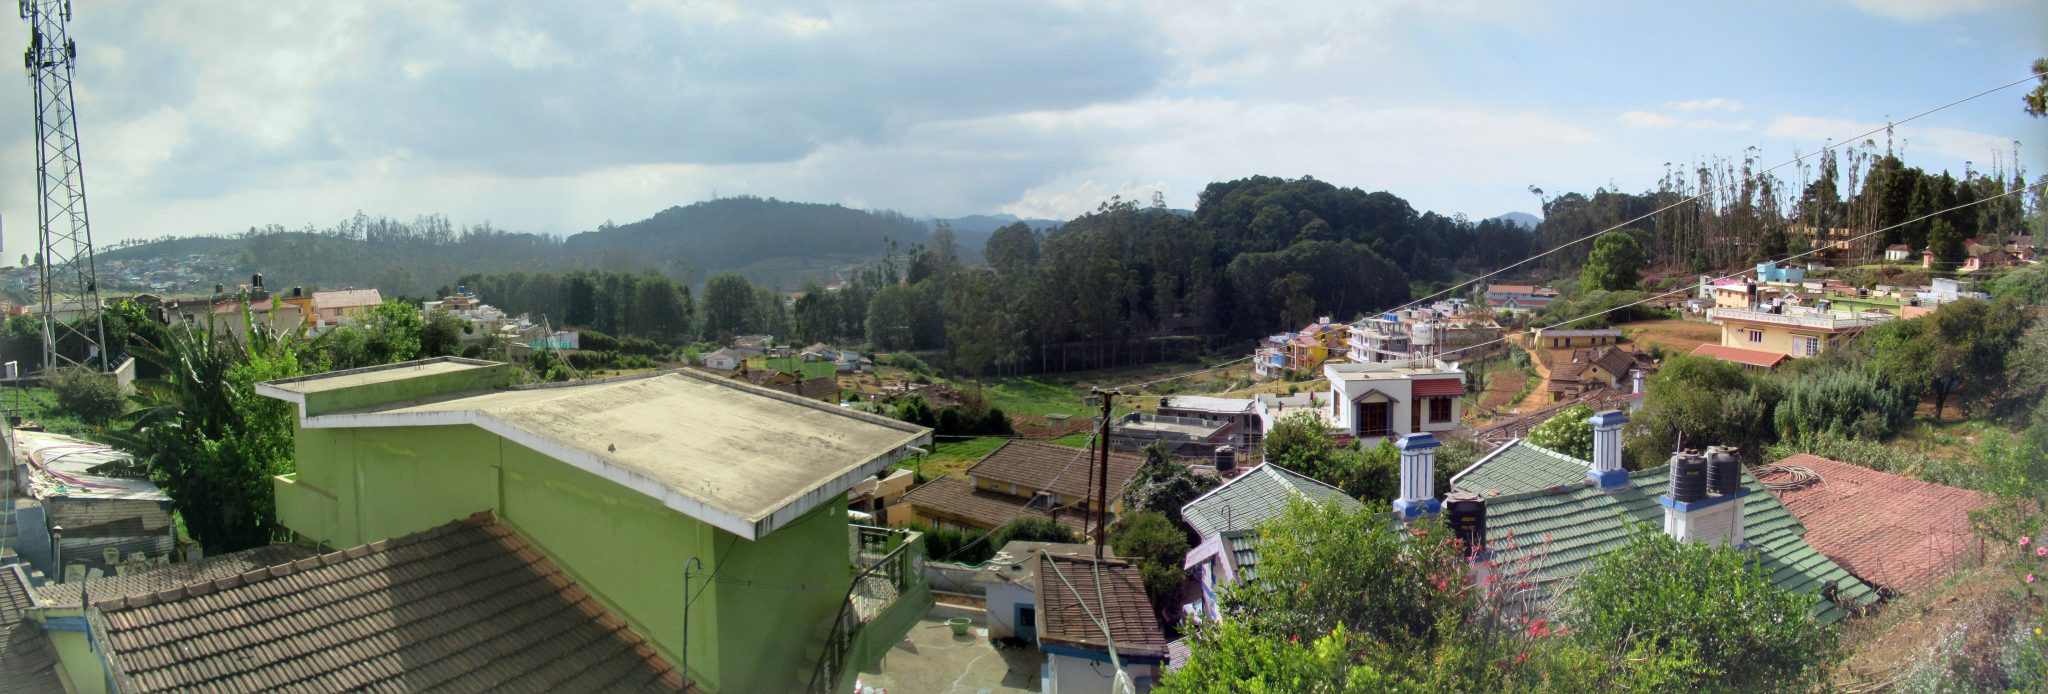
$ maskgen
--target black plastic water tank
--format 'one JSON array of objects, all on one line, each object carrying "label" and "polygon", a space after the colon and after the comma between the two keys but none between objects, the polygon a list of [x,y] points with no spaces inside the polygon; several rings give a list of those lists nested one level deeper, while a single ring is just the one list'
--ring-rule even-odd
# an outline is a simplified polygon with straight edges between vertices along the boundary
[{"label": "black plastic water tank", "polygon": [[1486,540],[1486,507],[1484,499],[1471,492],[1457,491],[1446,495],[1444,502],[1445,518],[1455,537],[1462,542],[1468,554],[1475,554],[1485,550]]},{"label": "black plastic water tank", "polygon": [[1670,462],[1671,473],[1669,494],[1674,500],[1684,502],[1693,502],[1705,499],[1707,495],[1706,464],[1705,458],[1696,450],[1688,450],[1673,455]]},{"label": "black plastic water tank", "polygon": [[1706,452],[1707,470],[1707,486],[1710,493],[1722,495],[1739,493],[1742,488],[1739,448],[1730,446],[1712,446]]}]

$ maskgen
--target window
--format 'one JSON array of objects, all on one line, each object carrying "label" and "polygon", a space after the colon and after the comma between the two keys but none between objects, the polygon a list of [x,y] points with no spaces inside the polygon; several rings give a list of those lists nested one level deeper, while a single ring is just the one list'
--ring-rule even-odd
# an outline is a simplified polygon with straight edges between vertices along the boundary
[{"label": "window", "polygon": [[1799,351],[1802,356],[1814,356],[1821,353],[1821,342],[1819,338],[1808,336],[1800,336],[1797,338],[1799,345]]},{"label": "window", "polygon": [[1429,422],[1434,423],[1441,423],[1453,421],[1453,399],[1448,397],[1436,397],[1429,400]]},{"label": "window", "polygon": [[1763,342],[1763,331],[1759,330],[1745,330],[1749,342],[1755,343],[1759,343]]},{"label": "window", "polygon": [[1360,437],[1382,437],[1390,435],[1392,430],[1391,423],[1392,408],[1389,402],[1370,402],[1368,403],[1358,403],[1355,409],[1357,414],[1356,428]]}]

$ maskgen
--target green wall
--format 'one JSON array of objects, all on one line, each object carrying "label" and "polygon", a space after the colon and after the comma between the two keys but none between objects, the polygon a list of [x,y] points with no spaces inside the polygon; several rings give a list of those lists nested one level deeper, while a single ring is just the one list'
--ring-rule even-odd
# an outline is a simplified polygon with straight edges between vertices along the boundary
[{"label": "green wall", "polygon": [[836,615],[851,576],[849,534],[844,495],[758,541],[749,541],[669,509],[656,500],[470,425],[349,429],[300,429],[297,439],[298,473],[277,483],[279,516],[296,532],[339,549],[430,528],[483,510],[492,510],[672,660],[681,665],[685,565],[694,556],[702,563],[691,577],[701,593],[689,609],[691,644],[688,666],[710,691],[784,691],[807,684],[824,634]]},{"label": "green wall", "polygon": [[[58,655],[62,669],[61,673],[80,694],[104,694],[108,691],[107,674],[99,653],[92,649],[84,631],[45,631]],[[50,616],[67,616],[76,619],[79,612],[72,608]]]}]

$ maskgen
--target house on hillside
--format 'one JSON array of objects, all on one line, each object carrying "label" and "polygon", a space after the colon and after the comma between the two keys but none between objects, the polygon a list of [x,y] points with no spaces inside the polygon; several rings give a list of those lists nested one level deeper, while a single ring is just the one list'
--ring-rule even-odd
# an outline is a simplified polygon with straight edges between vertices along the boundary
[{"label": "house on hillside", "polygon": [[[1019,517],[1036,517],[1058,521],[1081,535],[1089,533],[1104,509],[1097,505],[1089,482],[1093,459],[1087,449],[1012,439],[966,470],[966,477],[939,477],[911,490],[886,511],[887,524],[893,527],[913,525],[952,530],[993,531]],[[1121,508],[1122,491],[1144,460],[1141,455],[1113,450],[1109,456],[1108,515],[1112,522]]]},{"label": "house on hillside", "polygon": [[1758,263],[1756,270],[1756,277],[1759,282],[1782,283],[1797,284],[1805,281],[1805,269],[1771,262]]},{"label": "house on hillside", "polygon": [[1336,323],[1329,323],[1326,316],[1322,322],[1312,323],[1294,336],[1287,344],[1285,361],[1287,370],[1297,373],[1311,373],[1330,358],[1343,352],[1348,331],[1347,326]]},{"label": "house on hillside", "polygon": [[350,289],[313,292],[311,303],[316,327],[323,328],[340,324],[344,320],[383,303],[383,298],[377,289]]},{"label": "house on hillside", "polygon": [[735,371],[745,362],[745,356],[730,348],[721,348],[701,356],[703,365],[708,368],[726,371]]},{"label": "house on hillside", "polygon": [[1112,447],[1121,450],[1141,450],[1157,442],[1162,442],[1177,456],[1211,456],[1220,448],[1231,446],[1242,438],[1234,421],[1145,414],[1141,412],[1132,412],[1113,420],[1109,425]]},{"label": "house on hillside", "polygon": [[1550,365],[1546,388],[1552,395],[1552,403],[1573,399],[1587,392],[1599,388],[1611,388],[1619,391],[1627,386],[1635,369],[1635,355],[1616,347],[1572,350],[1569,360]]},{"label": "house on hillside", "polygon": [[1557,299],[1559,293],[1550,288],[1524,284],[1491,284],[1486,287],[1485,299],[1487,306],[1492,309],[1519,312],[1541,310]]},{"label": "house on hillside", "polygon": [[1261,393],[1254,396],[1255,409],[1258,419],[1258,430],[1261,437],[1270,432],[1278,421],[1289,413],[1305,410],[1319,411],[1324,418],[1329,418],[1328,407],[1329,401],[1317,391],[1310,391],[1286,394],[1276,393]]},{"label": "house on hillside", "polygon": [[1709,314],[1709,320],[1722,326],[1720,346],[1781,354],[1796,358],[1814,356],[1843,344],[1849,337],[1880,323],[1895,319],[1895,315],[1873,311],[1837,311],[1816,307],[1773,305],[1742,308],[1715,308]]},{"label": "house on hillside", "polygon": [[1242,448],[1256,445],[1262,441],[1264,429],[1260,422],[1255,400],[1204,396],[1161,396],[1156,413],[1161,416],[1189,418],[1230,425],[1231,436],[1230,445]]},{"label": "house on hillside", "polygon": [[2031,263],[2037,259],[2037,246],[2035,237],[2031,235],[2019,235],[2008,237],[2007,243],[2003,249],[2018,261]]},{"label": "house on hillside", "polygon": [[1965,245],[1966,258],[1959,271],[1972,272],[2005,267],[2021,264],[2021,262],[2005,249],[1980,243],[1973,239]]},{"label": "house on hillside", "polygon": [[1895,244],[1886,248],[1884,258],[1887,262],[1904,262],[1909,261],[1912,255],[1911,246],[1904,244]]},{"label": "house on hillside", "polygon": [[1623,336],[1618,328],[1583,329],[1539,328],[1534,331],[1531,340],[1532,347],[1539,349],[1557,349],[1598,347],[1618,344]]},{"label": "house on hillside", "polygon": [[1288,373],[1288,355],[1296,333],[1289,332],[1270,335],[1262,339],[1255,349],[1253,366],[1255,377],[1261,379],[1275,378]]},{"label": "house on hillside", "polygon": [[1460,408],[1459,399],[1465,392],[1464,373],[1455,366],[1437,360],[1415,360],[1380,364],[1333,363],[1324,365],[1324,374],[1330,385],[1329,398],[1333,405],[1327,414],[1329,423],[1341,433],[1355,437],[1365,446],[1375,446],[1380,440],[1414,432],[1438,432],[1454,430],[1459,426]]}]

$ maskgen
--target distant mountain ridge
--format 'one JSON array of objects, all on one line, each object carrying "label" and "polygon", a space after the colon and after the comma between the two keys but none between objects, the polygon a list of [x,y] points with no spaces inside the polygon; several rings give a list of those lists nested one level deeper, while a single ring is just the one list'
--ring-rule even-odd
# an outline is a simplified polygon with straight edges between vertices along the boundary
[{"label": "distant mountain ridge", "polygon": [[1525,230],[1535,230],[1543,220],[1536,215],[1519,211],[1505,213],[1488,219],[1509,222]]}]

